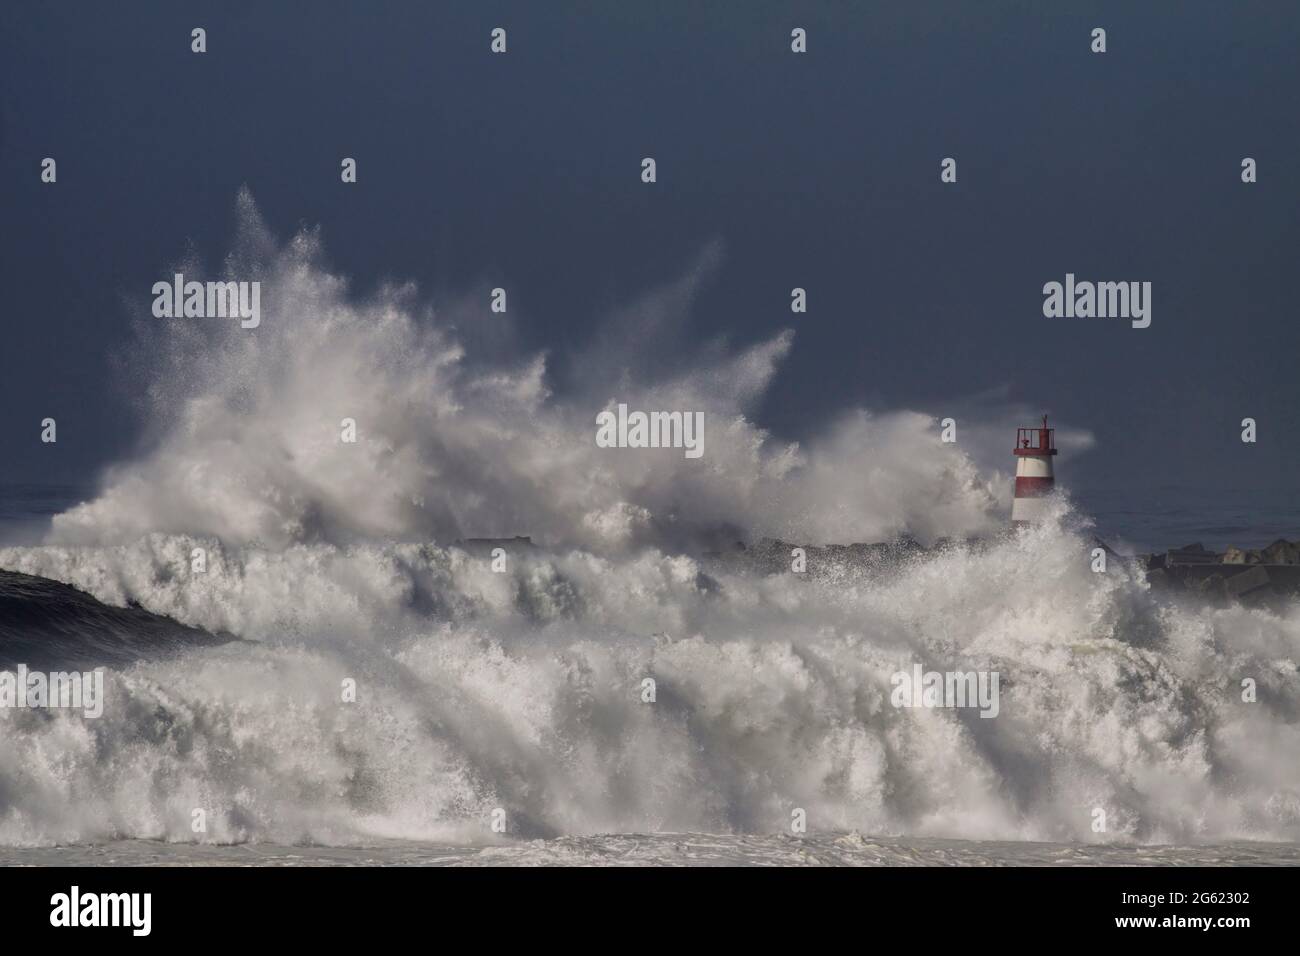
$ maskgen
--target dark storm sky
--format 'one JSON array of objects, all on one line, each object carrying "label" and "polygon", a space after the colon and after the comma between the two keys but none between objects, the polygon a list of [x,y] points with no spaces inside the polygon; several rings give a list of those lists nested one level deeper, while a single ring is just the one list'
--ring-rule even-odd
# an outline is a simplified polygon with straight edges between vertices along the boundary
[{"label": "dark storm sky", "polygon": [[[816,430],[842,406],[913,407],[962,420],[971,396],[994,389],[1096,435],[1097,448],[1071,464],[1070,486],[1176,482],[1194,486],[1291,485],[1300,457],[1300,349],[1295,293],[1300,235],[1300,4],[1272,2],[1015,3],[977,2],[455,2],[302,3],[225,1],[209,3],[7,3],[0,7],[0,479],[37,481],[89,477],[135,442],[136,427],[107,355],[129,341],[124,296],[142,296],[189,247],[218,264],[232,235],[234,194],[246,183],[278,235],[320,222],[330,261],[364,291],[382,277],[413,278],[429,293],[505,284],[527,349],[579,347],[610,307],[684,273],[711,240],[726,250],[690,319],[701,340],[723,332],[746,344],[793,325],[796,345],[766,401],[760,420],[790,438]],[[1153,326],[1137,331],[1121,320],[1043,318],[1041,286],[1070,272],[1087,279],[1153,282]],[[809,314],[790,314],[789,289],[809,289]],[[339,182],[341,157],[359,159],[359,184]],[[59,420],[58,446],[40,444],[39,421]],[[791,27],[809,30],[809,54],[790,53]],[[508,29],[509,53],[489,53],[489,30]],[[659,183],[639,182],[641,157],[658,159]],[[1242,445],[1239,421],[1258,419],[1260,443]],[[958,184],[939,183],[942,157],[958,159]],[[208,29],[208,53],[189,52],[192,27]],[[1109,52],[1090,53],[1089,31],[1107,28]],[[1260,182],[1240,182],[1242,157],[1258,160]],[[38,180],[44,156],[58,160],[58,184]]]}]

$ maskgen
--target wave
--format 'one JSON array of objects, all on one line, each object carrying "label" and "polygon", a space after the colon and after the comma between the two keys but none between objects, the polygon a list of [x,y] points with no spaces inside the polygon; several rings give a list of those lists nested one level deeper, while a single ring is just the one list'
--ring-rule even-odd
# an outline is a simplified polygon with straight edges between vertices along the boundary
[{"label": "wave", "polygon": [[[793,340],[787,332],[737,351],[721,341],[664,364],[682,315],[721,253],[710,248],[690,275],[627,309],[568,366],[485,346],[510,336],[468,328],[481,314],[430,314],[409,286],[388,286],[363,299],[324,267],[316,233],[277,245],[244,195],[239,242],[226,274],[263,280],[263,320],[256,334],[208,320],[143,326],[135,349],[146,431],[139,453],[109,471],[96,498],[57,517],[46,544],[0,548],[0,568],[74,586],[107,610],[79,609],[55,657],[94,639],[100,613],[138,608],[199,633],[243,639],[109,661],[103,717],[0,707],[0,844],[35,845],[141,838],[179,841],[356,844],[388,838],[455,842],[646,831],[783,833],[801,808],[811,830],[1003,840],[1175,842],[1300,839],[1300,694],[1295,677],[1300,608],[1193,607],[1152,595],[1139,574],[1120,562],[1093,574],[1087,536],[1063,499],[1047,523],[1027,533],[919,550],[888,570],[825,551],[804,574],[751,572],[706,554],[718,542],[772,535],[796,541],[957,540],[1001,530],[1010,482],[981,461],[980,445],[1019,410],[995,407],[954,446],[939,442],[934,415],[848,411],[799,444],[778,441],[750,420]],[[704,458],[595,448],[595,414],[617,399],[640,407],[705,411]],[[1000,714],[892,707],[890,676],[917,663],[927,668],[997,671],[1002,677]],[[539,548],[512,548],[502,572],[458,537],[531,534]],[[338,441],[342,418],[358,422],[357,444]],[[1060,433],[1066,447],[1086,447],[1087,435]],[[1244,679],[1256,682],[1257,702],[1242,701]],[[506,835],[491,831],[496,810],[505,811]]]},{"label": "wave", "polygon": [[[201,649],[111,672],[102,719],[0,710],[1,842],[32,843],[139,837],[191,840],[191,811],[208,811],[206,840],[345,843],[385,838],[490,842],[492,811],[503,808],[511,837],[644,831],[779,832],[802,807],[813,829],[988,839],[1171,842],[1300,838],[1300,693],[1294,676],[1298,613],[1161,603],[1129,572],[1091,573],[1084,538],[1048,527],[974,551],[959,546],[926,553],[891,575],[843,565],[808,576],[731,574],[704,561],[650,550],[616,559],[580,551],[513,555],[508,573],[493,573],[486,558],[428,545],[299,545],[273,552],[206,541],[216,557],[202,581],[160,575],[200,540],[166,535],[111,549],[49,547],[0,551],[0,564],[69,581],[111,603],[129,599],[192,626],[237,632],[259,643]],[[963,711],[895,709],[889,676],[916,663],[939,669],[993,669],[1003,675],[1000,714],[991,721]],[[1241,679],[1258,684],[1258,703],[1242,702]],[[1104,837],[1091,832],[1096,807],[1108,814]],[[658,682],[655,703],[641,701],[646,677]],[[357,702],[343,703],[340,688],[355,680]]]},{"label": "wave", "polygon": [[107,665],[121,666],[143,658],[181,652],[196,645],[221,643],[233,639],[229,634],[217,635],[179,624],[163,616],[152,614],[132,602],[123,608],[105,605],[72,586],[44,578],[0,570],[0,667],[15,667],[20,664],[41,668],[84,669]]},{"label": "wave", "polygon": [[[935,418],[923,413],[847,410],[801,443],[779,441],[751,420],[794,338],[789,330],[735,351],[725,342],[685,343],[681,322],[721,254],[710,247],[687,275],[616,312],[586,350],[548,365],[548,355],[513,355],[507,318],[462,301],[438,313],[421,305],[414,285],[386,284],[368,296],[352,295],[346,279],[326,269],[319,233],[305,230],[284,246],[275,243],[246,192],[239,199],[239,235],[223,278],[262,282],[262,325],[253,333],[222,319],[159,320],[146,313],[124,362],[147,428],[139,454],[109,471],[99,496],[53,520],[57,541],[100,544],[155,532],[203,534],[274,547],[314,541],[431,540],[526,534],[543,543],[607,552],[651,546],[679,547],[742,533],[846,541],[876,541],[906,531],[924,540],[986,532],[1000,525],[1011,487],[1002,475],[983,475],[967,451],[984,443],[988,422],[973,423],[962,446],[942,443]],[[639,409],[704,412],[706,454],[693,460],[655,450],[597,448],[596,415],[622,401]],[[341,441],[343,420],[356,422],[356,442]],[[1088,436],[1065,433],[1063,445],[1086,444]],[[201,278],[201,266],[185,262],[177,270]]]}]

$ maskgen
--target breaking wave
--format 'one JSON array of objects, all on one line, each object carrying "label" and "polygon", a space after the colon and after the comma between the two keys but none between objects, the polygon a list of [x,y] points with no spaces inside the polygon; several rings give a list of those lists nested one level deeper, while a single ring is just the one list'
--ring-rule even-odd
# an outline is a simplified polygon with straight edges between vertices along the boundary
[{"label": "breaking wave", "polygon": [[[998,524],[999,497],[962,452],[939,441],[935,419],[923,414],[849,412],[803,445],[777,441],[750,419],[794,338],[789,331],[736,351],[719,341],[682,349],[681,320],[720,254],[709,248],[685,278],[653,292],[612,318],[587,352],[570,357],[555,373],[570,385],[560,397],[549,387],[546,356],[511,355],[503,317],[461,302],[444,317],[420,305],[414,285],[385,285],[369,297],[352,297],[346,280],[325,269],[319,234],[305,231],[283,247],[274,243],[245,192],[240,199],[237,250],[227,261],[227,278],[262,282],[262,326],[250,333],[229,319],[141,320],[129,370],[149,426],[140,455],[111,471],[98,498],[55,519],[56,540],[93,543],[156,532],[201,533],[274,547],[315,541],[421,540],[528,533],[538,542],[608,551],[669,543],[678,546],[717,534],[802,535],[814,540],[876,540],[907,531],[922,538],[983,532]],[[687,461],[659,450],[603,450],[595,445],[596,414],[620,402],[642,409],[700,411],[706,414],[704,457]],[[340,441],[343,420],[356,422],[356,443]]]},{"label": "breaking wave", "polygon": [[[360,299],[325,268],[315,233],[277,246],[243,195],[239,243],[226,271],[263,282],[263,321],[254,334],[207,321],[141,326],[146,434],[139,454],[107,473],[101,495],[57,518],[45,545],[0,548],[0,568],[71,584],[111,608],[135,608],[241,642],[194,644],[109,667],[104,716],[92,721],[60,711],[0,709],[0,843],[48,844],[130,838],[352,844],[383,838],[490,843],[493,810],[505,810],[509,838],[664,830],[757,833],[788,831],[793,808],[805,809],[810,829],[1006,840],[1175,842],[1300,839],[1299,609],[1195,608],[1159,598],[1122,562],[1097,575],[1067,502],[1033,532],[962,543],[1001,530],[1009,482],[980,462],[978,435],[1007,433],[995,414],[944,446],[929,414],[848,412],[798,445],[778,441],[750,419],[793,339],[788,332],[739,350],[714,342],[682,366],[638,360],[672,337],[718,253],[708,249],[695,271],[618,315],[590,351],[553,375],[545,359],[463,344],[509,340],[466,328],[483,318],[464,305],[435,316],[403,285]],[[706,412],[705,457],[595,448],[594,415],[614,403]],[[820,551],[805,575],[760,573],[710,548],[769,535],[800,542],[887,541],[905,533],[937,545],[884,567]],[[1002,675],[1000,715],[891,707],[889,675],[912,667],[995,670]],[[539,548],[512,547],[504,574],[459,537],[531,534]],[[341,419],[357,421],[357,444],[339,442]],[[1242,702],[1242,679],[1257,682],[1258,702]],[[1106,810],[1107,833],[1093,833],[1094,809]],[[206,571],[190,572],[194,549],[205,550]],[[205,810],[207,832],[193,832],[193,810]]]}]

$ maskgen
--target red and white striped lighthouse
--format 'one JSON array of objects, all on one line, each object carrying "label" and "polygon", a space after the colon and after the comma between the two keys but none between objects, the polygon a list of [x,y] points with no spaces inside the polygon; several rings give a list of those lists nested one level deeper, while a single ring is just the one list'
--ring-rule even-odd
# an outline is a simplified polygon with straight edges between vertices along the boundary
[{"label": "red and white striped lighthouse", "polygon": [[1018,428],[1015,453],[1017,463],[1015,483],[1015,494],[1011,517],[1013,526],[1030,524],[1041,519],[1046,503],[1043,499],[1052,492],[1054,485],[1052,457],[1058,453],[1054,446],[1053,429],[1047,428],[1047,416],[1043,416],[1041,428]]}]

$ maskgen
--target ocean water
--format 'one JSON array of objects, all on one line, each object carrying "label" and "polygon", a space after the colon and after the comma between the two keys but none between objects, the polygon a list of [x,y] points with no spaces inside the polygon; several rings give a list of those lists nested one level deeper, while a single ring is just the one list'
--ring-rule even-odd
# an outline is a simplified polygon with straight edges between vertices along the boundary
[{"label": "ocean water", "polygon": [[1210,550],[1221,551],[1232,545],[1241,548],[1262,548],[1280,538],[1300,541],[1300,497],[1291,489],[1222,488],[1161,486],[1146,488],[1112,489],[1071,489],[1071,495],[1078,510],[1094,519],[1096,534],[1121,553],[1148,553],[1200,542]]},{"label": "ocean water", "polygon": [[[1071,486],[1068,480],[1061,482],[1079,515],[1089,522],[1094,533],[1121,554],[1144,554],[1197,543],[1219,552],[1230,546],[1261,549],[1279,538],[1300,541],[1300,495],[1285,489],[1231,488],[1174,486],[1116,489]],[[90,484],[0,482],[0,541],[41,541],[48,535],[52,518],[96,497],[96,485]]]},{"label": "ocean water", "polygon": [[136,840],[43,848],[0,848],[0,865],[41,866],[436,866],[459,867],[530,866],[765,866],[800,867],[833,866],[1292,866],[1300,865],[1300,847],[1294,844],[1248,842],[1189,846],[977,841],[914,837],[867,837],[852,831],[838,834],[774,835],[699,834],[687,833],[617,834],[524,841],[486,846],[438,844],[415,841],[380,841],[364,846],[290,846],[262,843],[243,843],[231,845],[181,844]]},{"label": "ocean water", "polygon": [[[314,233],[276,242],[243,197],[241,235],[230,262],[263,280],[267,308],[257,335],[200,323],[179,326],[162,349],[155,325],[143,324],[138,356],[144,444],[85,487],[10,486],[0,507],[0,662],[56,668],[104,664],[104,714],[0,706],[0,861],[15,863],[808,864],[1295,863],[1300,837],[1300,606],[1212,607],[1150,591],[1138,570],[1120,561],[1095,574],[1089,559],[1094,531],[1141,549],[1187,543],[1259,545],[1295,526],[1288,503],[1216,498],[1217,510],[1164,491],[1161,504],[1060,496],[1042,526],[1005,536],[1011,478],[970,450],[936,442],[934,418],[918,411],[848,410],[798,447],[774,439],[753,422],[754,409],[793,340],[788,333],[737,351],[706,349],[695,368],[655,368],[644,343],[690,300],[689,282],[638,303],[573,364],[584,373],[561,397],[552,394],[546,358],[495,353],[464,340],[455,315],[430,315],[407,286],[359,296],[324,266]],[[706,456],[693,462],[670,450],[602,451],[590,440],[594,415],[615,397],[636,407],[704,409]],[[708,556],[721,543],[772,537],[804,542],[889,541],[904,533],[921,542],[985,540],[924,550],[885,565],[819,551],[804,573],[764,573]],[[891,675],[915,666],[1000,674],[999,713],[893,706]],[[497,561],[460,538],[532,535]],[[1004,436],[1027,412],[1006,408],[963,434]],[[356,422],[358,441],[342,441],[343,420]],[[1063,450],[1090,440],[1062,430]]]}]

